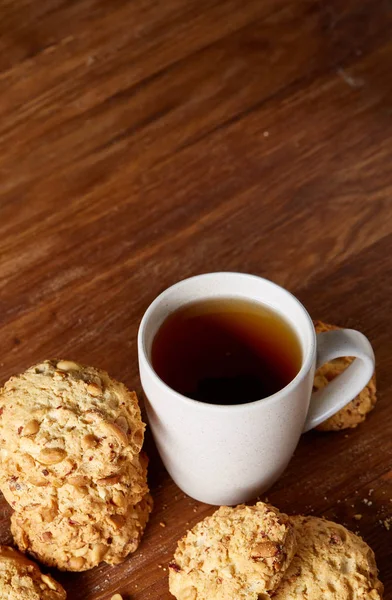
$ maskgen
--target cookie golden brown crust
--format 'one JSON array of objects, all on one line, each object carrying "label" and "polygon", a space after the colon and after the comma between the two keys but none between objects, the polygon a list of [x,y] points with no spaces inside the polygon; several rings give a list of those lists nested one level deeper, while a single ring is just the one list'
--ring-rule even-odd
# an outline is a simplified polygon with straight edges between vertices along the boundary
[{"label": "cookie golden brown crust", "polygon": [[295,552],[295,538],[293,529],[288,517],[269,505],[260,502],[253,506],[221,507],[211,516],[200,522],[180,540],[173,560],[169,565],[169,584],[171,593],[179,600],[263,600],[269,598],[269,593],[275,589],[283,576]]},{"label": "cookie golden brown crust", "polygon": [[[354,428],[365,420],[367,415],[374,407],[377,401],[376,390],[376,379],[374,374],[366,387],[361,391],[359,395],[343,408],[321,424],[316,429],[323,431],[336,431],[349,428]],[[314,391],[320,390],[347,368],[354,359],[350,357],[341,357],[322,365],[316,372],[314,382]],[[316,333],[320,333],[338,329],[339,327],[327,324],[320,321],[314,321]]]},{"label": "cookie golden brown crust", "polygon": [[22,554],[10,547],[4,546],[0,546],[0,598],[10,600],[66,600],[66,593],[62,586],[54,580],[51,576],[42,574],[40,570],[36,564],[29,560]]},{"label": "cookie golden brown crust", "polygon": [[374,554],[370,547],[360,538],[340,525],[315,517],[299,517],[289,517],[294,526],[297,539],[297,551],[278,588],[272,596],[274,600],[354,600],[382,600],[383,586],[379,580]]},{"label": "cookie golden brown crust", "polygon": [[51,521],[47,521],[42,515],[39,509],[29,511],[25,509],[12,515],[11,520],[11,529],[15,542],[21,551],[26,552],[34,557],[47,566],[54,567],[64,571],[83,571],[93,568],[103,561],[113,565],[122,562],[128,555],[136,550],[140,542],[152,508],[152,499],[148,493],[143,500],[134,506],[128,506],[125,514],[120,515],[117,511],[113,510],[112,514],[97,512],[92,514],[71,512],[59,513]]}]

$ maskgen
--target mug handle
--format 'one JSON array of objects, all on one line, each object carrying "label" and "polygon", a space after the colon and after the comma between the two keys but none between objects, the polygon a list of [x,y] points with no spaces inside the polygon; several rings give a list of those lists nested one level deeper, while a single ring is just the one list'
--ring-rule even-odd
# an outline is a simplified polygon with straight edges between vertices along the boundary
[{"label": "mug handle", "polygon": [[357,396],[368,383],[373,374],[375,366],[375,359],[373,350],[369,341],[362,333],[351,329],[340,329],[317,334],[317,348],[316,369],[327,362],[339,357],[355,357],[354,361],[345,370],[322,389],[312,393],[310,406],[303,432],[307,431],[315,427],[337,412]]}]

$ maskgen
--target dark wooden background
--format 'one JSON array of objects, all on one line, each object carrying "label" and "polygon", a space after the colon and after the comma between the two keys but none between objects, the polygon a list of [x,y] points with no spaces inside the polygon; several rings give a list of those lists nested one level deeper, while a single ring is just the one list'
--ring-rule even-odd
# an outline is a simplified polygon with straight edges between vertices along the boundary
[{"label": "dark wooden background", "polygon": [[[304,435],[287,472],[268,495],[271,502],[290,513],[310,513],[334,518],[362,534],[375,550],[388,600],[392,599],[392,532],[383,523],[392,513],[392,360],[391,336],[392,284],[392,5],[391,0],[114,0],[0,0],[0,376],[2,381],[37,361],[52,356],[71,358],[102,367],[140,393],[135,338],[140,319],[149,302],[167,286],[189,275],[214,270],[237,270],[263,275],[287,287],[301,299],[315,318],[359,328],[371,338],[377,357],[379,403],[365,425],[348,433]],[[151,440],[146,440],[152,463],[150,478],[156,508],[139,551],[116,569],[104,566],[84,574],[59,575],[72,600],[104,600],[116,591],[133,600],[169,600],[166,566],[181,535],[191,525],[213,510],[184,496],[169,479],[156,456]],[[9,509],[1,502],[0,541],[9,541]]]}]

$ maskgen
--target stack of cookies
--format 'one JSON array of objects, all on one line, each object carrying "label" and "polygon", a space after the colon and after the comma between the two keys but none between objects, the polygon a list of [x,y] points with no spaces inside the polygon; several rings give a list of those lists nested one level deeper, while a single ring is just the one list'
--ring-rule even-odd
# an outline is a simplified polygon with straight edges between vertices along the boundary
[{"label": "stack of cookies", "polygon": [[364,541],[340,525],[315,517],[289,517],[270,505],[260,502],[253,506],[222,507],[211,516],[198,523],[179,543],[173,560],[169,565],[169,583],[171,593],[179,600],[283,600],[382,600],[383,587],[379,579],[374,553]]},{"label": "stack of cookies", "polygon": [[120,383],[110,378],[106,372],[65,360],[50,360],[32,367],[20,376],[10,378],[0,393],[0,490],[15,511],[11,520],[11,529],[16,543],[21,550],[28,552],[47,565],[70,571],[82,571],[93,567],[104,561],[110,564],[117,564],[138,547],[152,507],[147,484],[147,457],[141,452],[144,436],[144,428],[136,395]]}]

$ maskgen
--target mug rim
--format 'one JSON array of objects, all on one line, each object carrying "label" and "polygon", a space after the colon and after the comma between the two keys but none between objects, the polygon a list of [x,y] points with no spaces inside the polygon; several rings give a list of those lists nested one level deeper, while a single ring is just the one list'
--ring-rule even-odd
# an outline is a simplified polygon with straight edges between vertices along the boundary
[{"label": "mug rim", "polygon": [[[260,276],[242,272],[230,271],[218,271],[203,273],[188,277],[177,282],[162,291],[149,305],[143,315],[138,330],[138,352],[139,364],[141,360],[151,376],[157,381],[163,392],[172,394],[175,398],[192,407],[212,411],[224,412],[229,411],[233,412],[246,409],[256,408],[262,404],[268,404],[279,401],[280,397],[289,393],[307,376],[315,357],[316,349],[316,334],[312,319],[304,306],[296,296],[283,287],[268,279]],[[229,275],[262,280],[290,297],[298,306],[304,314],[309,327],[311,341],[308,349],[302,360],[301,367],[296,375],[286,386],[267,397],[245,403],[225,405],[203,402],[186,396],[170,387],[156,372],[147,353],[145,339],[146,326],[153,312],[166,296],[178,287],[201,278],[212,278],[220,275]]]}]

